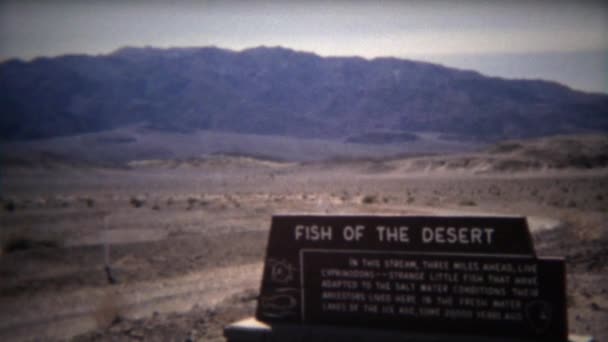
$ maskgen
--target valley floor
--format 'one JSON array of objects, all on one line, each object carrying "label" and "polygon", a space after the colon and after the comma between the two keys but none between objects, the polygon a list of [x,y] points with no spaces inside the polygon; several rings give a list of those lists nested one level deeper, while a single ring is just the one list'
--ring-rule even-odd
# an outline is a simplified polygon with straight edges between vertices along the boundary
[{"label": "valley floor", "polygon": [[[0,279],[0,340],[73,339],[80,341],[107,340],[187,340],[222,341],[222,327],[233,321],[253,314],[271,216],[276,213],[469,214],[511,214],[527,216],[532,230],[538,254],[566,256],[568,273],[569,330],[574,333],[594,335],[599,341],[608,340],[608,177],[607,170],[539,172],[523,174],[476,174],[464,172],[403,173],[380,162],[360,161],[325,163],[287,164],[230,158],[219,159],[199,165],[145,165],[127,169],[78,168],[73,167],[2,169],[0,221]],[[107,260],[117,284],[109,284],[104,268]]]}]

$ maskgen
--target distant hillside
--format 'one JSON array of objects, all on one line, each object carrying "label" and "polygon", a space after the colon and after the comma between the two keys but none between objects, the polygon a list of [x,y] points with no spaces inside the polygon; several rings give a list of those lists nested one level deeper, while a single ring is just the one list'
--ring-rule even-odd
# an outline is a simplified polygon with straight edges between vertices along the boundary
[{"label": "distant hillside", "polygon": [[[108,55],[98,56],[73,55],[54,58],[40,58],[30,62],[14,60],[0,64],[0,139],[5,141],[43,138],[109,130],[137,123],[146,123],[148,127],[163,131],[186,132],[198,129],[241,133],[345,140],[373,132],[411,132],[430,131],[485,140],[544,136],[552,134],[591,132],[608,132],[608,96],[575,91],[556,83],[534,80],[509,80],[487,77],[475,72],[452,69],[433,64],[390,58],[367,60],[360,58],[323,58],[316,55],[279,48],[260,47],[239,52],[208,47],[166,49],[144,48],[125,48]],[[372,140],[382,136],[372,135]]]}]

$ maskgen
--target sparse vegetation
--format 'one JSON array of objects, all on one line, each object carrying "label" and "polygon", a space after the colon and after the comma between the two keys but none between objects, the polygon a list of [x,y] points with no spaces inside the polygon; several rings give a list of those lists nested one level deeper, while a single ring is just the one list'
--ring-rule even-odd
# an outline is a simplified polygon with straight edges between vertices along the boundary
[{"label": "sparse vegetation", "polygon": [[365,204],[373,204],[377,202],[378,201],[378,197],[375,195],[365,195],[361,200],[362,203]]},{"label": "sparse vegetation", "polygon": [[23,251],[34,249],[45,248],[57,248],[61,247],[60,242],[56,240],[44,239],[35,239],[25,236],[16,235],[12,235],[7,237],[2,243],[2,254],[9,254],[14,252]]},{"label": "sparse vegetation", "polygon": [[4,204],[3,206],[5,211],[10,212],[14,212],[16,209],[16,205],[14,201],[12,200],[7,200]]},{"label": "sparse vegetation", "polygon": [[[87,335],[90,339],[130,338],[146,340],[158,336],[174,322],[204,322],[193,336],[209,336],[202,333],[211,326],[221,339],[221,327],[228,323],[226,317],[216,317],[205,305],[206,288],[217,286],[214,272],[223,271],[240,280],[227,284],[257,289],[260,283],[258,273],[266,244],[270,216],[275,213],[296,212],[339,214],[448,214],[458,210],[467,213],[502,213],[534,217],[529,222],[533,229],[551,224],[554,218],[567,229],[533,234],[539,255],[567,256],[568,264],[570,310],[588,321],[585,310],[593,311],[593,302],[603,313],[606,309],[601,300],[602,284],[607,283],[604,233],[608,179],[600,170],[589,173],[551,173],[478,175],[462,170],[451,174],[449,156],[434,165],[442,171],[411,175],[404,171],[409,160],[358,161],[262,166],[258,163],[233,164],[233,160],[202,161],[197,167],[205,170],[161,164],[142,171],[136,169],[93,172],[98,178],[91,182],[80,177],[49,181],[25,174],[26,182],[15,176],[8,180],[14,189],[26,183],[28,188],[12,190],[2,197],[2,206],[13,200],[17,208],[11,215],[1,208],[3,219],[0,233],[9,232],[21,238],[3,239],[0,266],[2,280],[0,299],[23,310],[15,314],[25,326],[32,315],[29,298],[43,299],[35,304],[42,307],[49,296],[65,296],[66,306],[48,311],[72,314],[68,306],[80,307],[86,299],[95,298],[93,313],[101,327]],[[150,297],[157,291],[172,291],[179,288],[180,298],[189,303],[194,297],[202,308],[197,311],[186,311],[178,317],[164,312],[152,313],[164,304]],[[121,282],[119,286],[110,286],[100,259],[100,245],[105,241],[112,244],[112,275]],[[237,309],[232,302],[217,304],[218,310],[234,310],[235,319],[251,314],[253,310]],[[55,232],[69,248],[55,248],[44,239]],[[107,236],[100,232],[102,212],[112,216]],[[109,294],[131,289],[129,297],[105,298],[104,288]],[[141,319],[126,319],[123,310],[141,311]],[[269,168],[279,169],[273,182],[268,181]],[[369,169],[383,163],[390,167],[371,173]],[[87,209],[86,198],[94,199],[95,210]],[[70,203],[70,210],[61,209],[60,202]],[[223,295],[213,292],[214,302]],[[582,296],[582,290],[598,290]],[[200,285],[199,278],[205,278],[204,289]],[[465,167],[476,167],[475,159]],[[602,325],[588,323],[601,331]],[[175,337],[176,327],[167,338]],[[59,177],[59,173],[48,172],[53,177]],[[140,288],[156,290],[136,292]],[[535,219],[552,219],[538,223]],[[174,326],[191,328],[180,323]]]},{"label": "sparse vegetation", "polygon": [[87,207],[90,208],[94,207],[95,206],[95,202],[94,199],[90,198],[85,198],[84,201]]},{"label": "sparse vegetation", "polygon": [[145,205],[145,199],[136,197],[131,197],[129,202],[133,207],[138,208],[139,208]]},{"label": "sparse vegetation", "polygon": [[194,197],[189,197],[187,200],[187,208],[185,209],[189,210],[193,209],[199,202],[199,199]]},{"label": "sparse vegetation", "polygon": [[478,204],[474,201],[469,199],[466,199],[461,201],[458,203],[462,206],[475,206]]}]

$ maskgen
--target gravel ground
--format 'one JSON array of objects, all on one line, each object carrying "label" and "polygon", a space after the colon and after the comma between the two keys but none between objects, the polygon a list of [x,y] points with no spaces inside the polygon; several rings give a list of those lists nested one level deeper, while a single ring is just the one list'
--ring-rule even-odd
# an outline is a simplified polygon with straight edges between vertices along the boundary
[{"label": "gravel ground", "polygon": [[[21,170],[5,173],[5,189],[0,200],[0,241],[2,245],[0,266],[0,340],[55,339],[96,340],[223,341],[222,330],[226,324],[253,314],[270,220],[273,213],[295,212],[318,213],[386,213],[390,214],[479,213],[517,214],[530,217],[538,254],[563,256],[567,259],[569,328],[573,333],[594,335],[598,341],[608,340],[608,281],[606,272],[608,257],[608,173],[597,171],[582,173],[563,172],[510,175],[477,175],[458,173],[400,174],[369,162],[347,165],[257,166],[253,169],[222,167],[217,171],[202,168],[143,170]],[[108,260],[116,284],[109,284],[104,268]]]}]

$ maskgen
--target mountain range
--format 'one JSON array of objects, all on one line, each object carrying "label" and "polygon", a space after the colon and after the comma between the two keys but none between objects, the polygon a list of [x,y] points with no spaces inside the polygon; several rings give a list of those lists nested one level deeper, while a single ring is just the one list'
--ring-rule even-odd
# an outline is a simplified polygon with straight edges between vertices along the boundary
[{"label": "mountain range", "polygon": [[487,141],[545,136],[558,134],[608,132],[608,95],[577,91],[554,82],[538,80],[512,80],[485,76],[474,71],[458,70],[434,64],[394,58],[325,57],[278,47],[259,47],[236,52],[214,47],[161,49],[160,48],[123,48],[107,55],[70,55],[51,58],[38,58],[32,61],[10,60],[0,64],[0,139],[4,141],[27,140],[105,131],[136,124],[160,131],[183,132],[198,130],[341,140],[355,142],[367,139],[409,139],[408,132],[437,132],[456,139],[477,139]]}]

